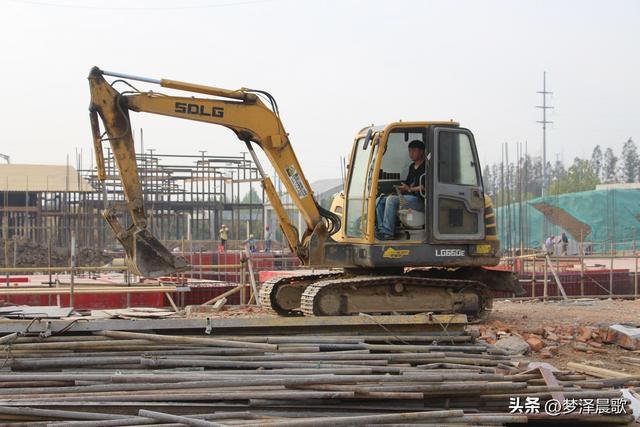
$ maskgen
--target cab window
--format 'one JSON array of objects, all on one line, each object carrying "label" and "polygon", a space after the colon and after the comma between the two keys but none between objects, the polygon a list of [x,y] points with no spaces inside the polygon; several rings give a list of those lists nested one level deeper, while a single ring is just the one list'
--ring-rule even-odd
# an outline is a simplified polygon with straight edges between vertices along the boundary
[{"label": "cab window", "polygon": [[408,156],[408,146],[411,141],[418,140],[426,144],[424,128],[419,129],[403,129],[393,130],[389,133],[386,147],[382,158],[381,167],[379,174],[379,193],[394,194],[394,185],[398,185],[406,179],[410,167],[412,163]]},{"label": "cab window", "polygon": [[346,234],[350,237],[363,237],[366,229],[367,212],[366,205],[366,197],[365,184],[368,178],[369,166],[372,148],[372,144],[370,142],[367,147],[363,147],[364,138],[361,138],[356,141],[355,151],[350,168],[351,173],[347,195],[346,216]]},{"label": "cab window", "polygon": [[443,183],[461,185],[477,186],[478,182],[477,169],[471,142],[467,134],[459,132],[441,132],[438,148],[438,180]]}]

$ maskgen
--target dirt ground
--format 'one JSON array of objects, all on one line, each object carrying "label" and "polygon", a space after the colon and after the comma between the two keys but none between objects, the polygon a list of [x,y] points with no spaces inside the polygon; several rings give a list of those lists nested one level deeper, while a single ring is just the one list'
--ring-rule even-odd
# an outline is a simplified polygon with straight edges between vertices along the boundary
[{"label": "dirt ground", "polygon": [[640,300],[618,300],[604,299],[600,300],[584,298],[565,301],[552,301],[548,302],[534,301],[513,301],[507,300],[495,301],[493,311],[489,320],[498,320],[518,327],[532,330],[548,324],[574,326],[598,326],[616,323],[636,324],[640,325]]},{"label": "dirt ground", "polygon": [[[494,309],[486,324],[505,326],[512,332],[519,334],[532,333],[542,335],[545,327],[555,327],[559,329],[574,327],[577,331],[580,327],[587,326],[599,327],[619,323],[631,325],[640,325],[640,300],[614,300],[578,299],[580,300],[546,302],[536,301],[495,301]],[[633,375],[640,375],[640,367],[623,363],[619,358],[623,356],[640,357],[640,353],[636,353],[611,344],[604,344],[598,349],[607,351],[604,353],[594,351],[592,354],[575,350],[572,342],[559,345],[559,353],[551,358],[542,358],[540,352],[533,352],[528,355],[528,359],[548,362],[559,368],[565,368],[568,362],[574,362],[583,363],[629,373]]]},{"label": "dirt ground", "polygon": [[[10,240],[6,242],[6,255],[5,252],[5,241],[0,239],[0,267],[46,267],[49,262],[49,251],[47,245],[21,240]],[[102,266],[112,261],[113,257],[96,248],[80,247],[77,253],[77,266]],[[66,248],[52,247],[50,261],[52,266],[68,266],[70,262],[70,249]]]}]

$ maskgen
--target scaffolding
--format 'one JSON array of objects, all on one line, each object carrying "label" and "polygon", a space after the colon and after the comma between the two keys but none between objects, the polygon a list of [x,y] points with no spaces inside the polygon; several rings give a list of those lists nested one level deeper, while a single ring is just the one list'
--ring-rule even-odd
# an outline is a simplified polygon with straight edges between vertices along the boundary
[{"label": "scaffolding", "polygon": [[[250,234],[261,235],[265,216],[264,193],[259,185],[258,171],[246,152],[235,156],[211,156],[202,151],[198,154],[188,155],[162,154],[150,149],[137,154],[138,170],[142,185],[150,229],[160,240],[169,243],[186,240],[216,241],[218,231],[223,223],[229,227],[230,239],[243,240]],[[17,239],[46,244],[50,241],[55,246],[68,247],[73,230],[79,246],[119,250],[120,247],[100,214],[106,207],[115,206],[124,225],[130,224],[123,190],[111,149],[105,148],[106,181],[99,181],[94,166],[83,170],[80,156],[76,156],[76,168],[66,167],[66,183],[54,189],[42,188],[30,190],[28,185],[12,186],[8,183],[2,189],[0,239]]]}]

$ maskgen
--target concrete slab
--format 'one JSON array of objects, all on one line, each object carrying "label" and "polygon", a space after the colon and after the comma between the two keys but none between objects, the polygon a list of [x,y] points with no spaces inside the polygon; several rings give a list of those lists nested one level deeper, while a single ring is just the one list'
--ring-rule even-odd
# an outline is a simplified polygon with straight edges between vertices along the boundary
[{"label": "concrete slab", "polygon": [[606,331],[606,335],[604,341],[608,343],[614,343],[626,349],[633,350],[640,350],[640,328],[633,326],[619,324],[609,325]]}]

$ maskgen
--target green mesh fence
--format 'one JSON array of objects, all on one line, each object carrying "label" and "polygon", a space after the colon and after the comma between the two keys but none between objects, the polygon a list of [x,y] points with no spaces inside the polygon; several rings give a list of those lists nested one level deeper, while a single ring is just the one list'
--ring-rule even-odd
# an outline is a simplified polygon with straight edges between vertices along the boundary
[{"label": "green mesh fence", "polygon": [[[497,226],[503,249],[507,249],[511,241],[511,248],[519,248],[521,239],[524,247],[540,248],[548,235],[558,235],[564,231],[575,242],[579,241],[590,242],[596,252],[608,251],[612,241],[616,250],[635,249],[635,240],[640,237],[640,189],[611,189],[572,193],[533,199],[522,203],[522,213],[517,203],[512,203],[509,207],[505,206],[497,209]],[[547,233],[545,237],[545,220]]]}]

